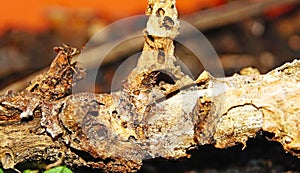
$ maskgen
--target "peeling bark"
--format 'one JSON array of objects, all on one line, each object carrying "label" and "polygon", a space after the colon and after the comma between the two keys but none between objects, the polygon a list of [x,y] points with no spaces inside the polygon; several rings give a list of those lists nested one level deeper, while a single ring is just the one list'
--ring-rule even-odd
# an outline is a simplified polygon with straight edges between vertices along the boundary
[{"label": "peeling bark", "polygon": [[273,140],[281,143],[285,150],[299,157],[300,145],[299,141],[300,91],[300,60],[288,63],[264,75],[250,72],[243,76],[237,75],[225,78],[215,78],[205,71],[194,81],[181,71],[180,67],[175,65],[177,58],[173,55],[174,51],[173,39],[178,35],[179,26],[174,0],[150,0],[146,12],[150,17],[144,32],[145,38],[144,49],[137,66],[128,77],[123,90],[107,94],[82,93],[72,94],[71,89],[76,82],[85,76],[85,71],[70,59],[79,51],[68,46],[54,49],[59,52],[47,72],[35,78],[23,92],[9,92],[0,96],[0,160],[4,168],[13,168],[18,163],[28,160],[46,160],[54,162],[63,158],[63,163],[73,166],[88,166],[116,172],[133,172],[141,168],[142,160],[160,157],[174,159],[190,156],[185,152],[199,145],[211,144],[219,148],[225,148],[241,143],[246,147],[246,141],[262,132],[268,132],[274,134]]}]

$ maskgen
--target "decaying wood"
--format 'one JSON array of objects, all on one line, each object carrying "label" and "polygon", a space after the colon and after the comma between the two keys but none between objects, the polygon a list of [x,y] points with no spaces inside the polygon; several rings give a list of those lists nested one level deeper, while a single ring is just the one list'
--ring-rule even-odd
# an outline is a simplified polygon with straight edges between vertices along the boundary
[{"label": "decaying wood", "polygon": [[136,68],[132,71],[125,82],[123,90],[107,94],[82,93],[72,94],[71,90],[78,80],[82,79],[86,74],[71,58],[79,52],[75,49],[67,46],[54,49],[59,52],[47,72],[36,77],[23,92],[8,92],[0,96],[0,158],[3,168],[13,168],[18,163],[29,160],[46,160],[54,162],[60,160],[67,165],[76,166],[88,166],[96,168],[101,168],[107,171],[132,172],[141,168],[142,160],[160,157],[174,159],[190,156],[185,152],[200,145],[211,144],[219,148],[225,148],[241,143],[245,146],[247,140],[262,132],[268,132],[275,135],[271,140],[280,142],[285,150],[299,157],[300,145],[299,137],[300,101],[300,61],[296,60],[292,63],[288,63],[264,75],[253,73],[248,69],[245,76],[237,75],[225,78],[215,78],[207,72],[203,72],[195,81],[182,72],[176,64],[176,58],[173,54],[174,49],[173,40],[178,34],[179,24],[174,0],[150,0],[146,12],[150,17],[144,32],[145,40],[143,51]]},{"label": "decaying wood", "polygon": [[[216,28],[238,22],[256,16],[260,16],[268,9],[275,6],[286,5],[297,5],[300,1],[298,0],[265,0],[256,2],[250,1],[233,1],[229,3],[216,8],[204,10],[188,16],[183,16],[182,20],[186,21],[194,26],[202,32],[207,30]],[[126,57],[126,56],[141,50],[143,43],[143,38],[137,37],[137,38],[126,40],[126,42],[112,51],[106,57],[101,64],[106,64],[114,62],[120,59],[120,57]],[[44,73],[48,69],[45,68],[23,79],[13,83],[0,90],[0,93],[4,93],[8,90],[15,90],[19,91],[23,90],[34,77],[38,74]],[[102,44],[93,47],[88,50],[84,50],[91,56],[99,54],[105,54],[107,50],[107,47],[111,47],[112,42],[121,43],[123,38],[120,39],[106,42]],[[87,59],[85,63],[86,63],[86,67],[93,68],[97,68],[96,65],[95,59]],[[139,35],[143,30],[139,30],[132,35]],[[75,61],[79,56],[74,56]],[[187,31],[183,31],[183,33],[190,33]]]}]

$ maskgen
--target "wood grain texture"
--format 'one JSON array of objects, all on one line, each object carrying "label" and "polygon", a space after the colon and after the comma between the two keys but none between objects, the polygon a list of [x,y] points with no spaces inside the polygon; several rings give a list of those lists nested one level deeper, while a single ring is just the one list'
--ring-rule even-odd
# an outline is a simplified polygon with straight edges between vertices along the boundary
[{"label": "wood grain texture", "polygon": [[68,46],[55,48],[58,54],[47,72],[36,77],[25,90],[18,92],[8,92],[0,96],[0,160],[3,168],[13,168],[18,163],[30,160],[48,161],[62,163],[72,166],[87,166],[115,172],[135,172],[141,168],[143,159],[161,158],[176,159],[189,156],[186,151],[194,148],[198,145],[211,144],[219,148],[226,148],[241,143],[246,147],[246,141],[262,132],[268,132],[275,135],[271,140],[280,142],[285,150],[299,157],[299,142],[300,78],[300,61],[296,60],[263,75],[249,71],[244,75],[236,75],[224,78],[215,78],[205,71],[194,81],[180,70],[176,63],[173,40],[178,33],[179,26],[174,0],[150,0],[146,14],[150,15],[146,30],[144,31],[145,39],[144,49],[136,67],[130,74],[124,84],[123,89],[109,94],[81,93],[73,94],[71,90],[75,83],[86,75],[84,70],[71,60],[79,51]]}]

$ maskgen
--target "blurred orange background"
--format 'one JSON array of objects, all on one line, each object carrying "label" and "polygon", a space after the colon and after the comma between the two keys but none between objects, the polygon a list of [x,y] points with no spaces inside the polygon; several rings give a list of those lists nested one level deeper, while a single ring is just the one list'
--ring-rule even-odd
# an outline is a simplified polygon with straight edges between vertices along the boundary
[{"label": "blurred orange background", "polygon": [[[74,0],[70,1],[64,0],[28,0],[24,1],[20,0],[9,0],[1,2],[0,11],[0,33],[12,28],[32,32],[42,31],[49,28],[48,14],[51,9],[60,9],[73,11],[80,10],[84,10],[91,11],[95,13],[102,19],[106,22],[109,23],[119,19],[138,14],[143,14],[146,8],[147,4],[147,0],[111,0],[107,1],[93,0]],[[204,8],[208,8],[216,6],[222,4],[226,0],[177,0],[177,8],[180,15],[183,15],[197,11]]]}]

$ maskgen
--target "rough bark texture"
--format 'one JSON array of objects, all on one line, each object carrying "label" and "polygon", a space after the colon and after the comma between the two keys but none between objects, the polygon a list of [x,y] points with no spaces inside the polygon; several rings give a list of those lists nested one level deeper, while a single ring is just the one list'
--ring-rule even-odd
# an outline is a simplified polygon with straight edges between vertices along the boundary
[{"label": "rough bark texture", "polygon": [[266,131],[275,135],[271,140],[280,142],[285,150],[299,157],[300,145],[299,141],[300,97],[300,62],[296,60],[272,71],[265,75],[260,75],[249,70],[245,76],[237,75],[225,78],[215,78],[205,71],[194,81],[182,72],[180,68],[175,65],[176,58],[173,54],[174,48],[172,39],[178,34],[179,25],[174,0],[150,0],[146,13],[150,16],[145,33],[145,42],[144,49],[137,66],[128,77],[123,90],[109,94],[80,93],[72,94],[71,90],[73,85],[85,75],[85,71],[70,60],[78,51],[67,46],[55,49],[59,53],[47,72],[35,78],[23,92],[8,92],[0,97],[0,160],[4,168],[12,168],[18,163],[28,160],[46,160],[54,162],[63,158],[63,163],[73,166],[88,166],[103,169],[107,171],[132,172],[141,168],[142,160],[160,157],[173,159],[190,156],[185,152],[199,145],[212,144],[219,148],[226,148],[241,142],[245,146],[248,138],[254,137],[260,132]]}]

